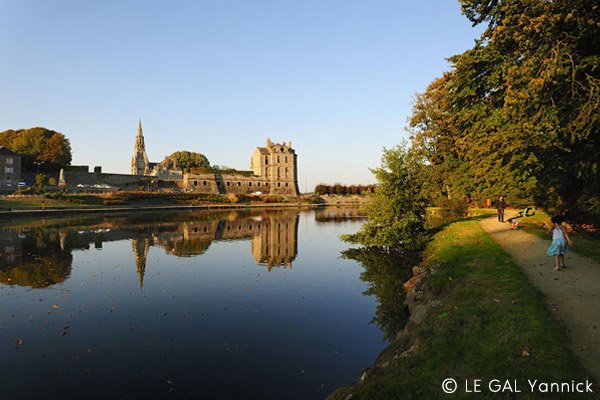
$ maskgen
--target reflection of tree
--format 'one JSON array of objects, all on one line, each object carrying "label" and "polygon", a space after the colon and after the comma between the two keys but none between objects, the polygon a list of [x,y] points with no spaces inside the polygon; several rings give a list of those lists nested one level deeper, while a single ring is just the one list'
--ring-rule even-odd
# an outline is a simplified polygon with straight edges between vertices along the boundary
[{"label": "reflection of tree", "polygon": [[13,285],[28,286],[35,288],[43,288],[64,281],[70,276],[73,258],[70,252],[62,252],[57,235],[45,235],[40,230],[32,236],[23,239],[15,238],[15,240],[23,240],[20,244],[21,250],[21,256],[20,261],[17,265],[6,267],[0,270],[0,282]]},{"label": "reflection of tree", "polygon": [[327,223],[331,222],[335,223],[339,223],[347,221],[357,221],[364,220],[365,216],[358,205],[356,206],[349,206],[327,207],[322,208],[315,210],[315,220],[320,223]]},{"label": "reflection of tree", "polygon": [[368,288],[362,293],[367,296],[375,295],[379,303],[372,321],[383,331],[387,340],[395,339],[397,333],[403,328],[407,320],[407,315],[405,311],[400,305],[404,302],[405,294],[403,283],[412,276],[412,266],[418,264],[418,255],[398,252],[386,252],[373,248],[361,248],[359,249],[349,249],[342,252],[343,258],[354,260],[360,263],[364,269],[360,276],[362,280],[368,283]]},{"label": "reflection of tree", "polygon": [[193,239],[187,239],[182,238],[178,240],[174,240],[171,238],[160,244],[166,248],[169,253],[179,257],[191,257],[200,255],[204,254],[211,244],[211,240]]}]

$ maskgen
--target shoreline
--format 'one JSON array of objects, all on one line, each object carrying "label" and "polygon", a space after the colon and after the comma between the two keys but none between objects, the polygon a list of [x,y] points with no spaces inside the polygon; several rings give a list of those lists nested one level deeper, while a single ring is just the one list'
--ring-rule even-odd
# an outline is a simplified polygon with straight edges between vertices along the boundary
[{"label": "shoreline", "polygon": [[[341,400],[394,399],[406,397],[437,398],[445,395],[442,385],[445,379],[454,379],[458,382],[480,379],[485,382],[494,379],[521,381],[531,377],[551,382],[564,382],[589,380],[597,384],[590,370],[585,367],[581,355],[575,353],[565,326],[539,289],[529,281],[520,265],[484,232],[480,224],[481,216],[454,221],[437,232],[422,253],[422,262],[412,270],[413,277],[404,283],[405,298],[396,303],[396,309],[407,309],[409,318],[403,328],[395,332],[395,337],[375,358],[374,362],[362,370],[354,384],[336,388],[326,400]],[[456,395],[468,398],[468,390],[462,386]],[[522,394],[524,398],[537,398],[540,393],[532,392]],[[493,392],[481,392],[487,396]]]},{"label": "shoreline", "polygon": [[246,203],[240,204],[215,204],[161,206],[163,205],[146,206],[130,206],[108,207],[91,207],[44,209],[22,209],[6,211],[0,211],[0,220],[9,220],[14,218],[48,216],[55,216],[83,214],[110,213],[122,213],[151,211],[204,210],[262,208],[302,208],[306,209],[330,206],[346,205],[344,204],[333,204],[283,203],[270,203],[250,204]]}]

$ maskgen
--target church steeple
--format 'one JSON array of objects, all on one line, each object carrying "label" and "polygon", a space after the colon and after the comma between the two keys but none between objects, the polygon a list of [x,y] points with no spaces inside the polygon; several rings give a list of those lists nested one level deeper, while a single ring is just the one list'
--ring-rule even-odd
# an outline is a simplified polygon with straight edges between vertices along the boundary
[{"label": "church steeple", "polygon": [[149,171],[149,164],[145,148],[144,138],[142,129],[141,118],[139,119],[137,135],[135,142],[134,151],[131,163],[131,175],[146,175]]}]

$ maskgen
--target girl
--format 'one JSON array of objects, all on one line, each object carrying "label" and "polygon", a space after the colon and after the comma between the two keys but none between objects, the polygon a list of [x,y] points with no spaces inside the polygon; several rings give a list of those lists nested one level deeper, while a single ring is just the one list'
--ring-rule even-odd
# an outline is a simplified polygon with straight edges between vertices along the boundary
[{"label": "girl", "polygon": [[552,234],[552,242],[547,251],[547,256],[554,256],[555,260],[555,271],[559,271],[560,267],[565,268],[564,255],[567,251],[567,244],[572,247],[572,242],[565,228],[562,224],[564,218],[560,216],[553,216],[551,219],[552,224],[549,230]]}]

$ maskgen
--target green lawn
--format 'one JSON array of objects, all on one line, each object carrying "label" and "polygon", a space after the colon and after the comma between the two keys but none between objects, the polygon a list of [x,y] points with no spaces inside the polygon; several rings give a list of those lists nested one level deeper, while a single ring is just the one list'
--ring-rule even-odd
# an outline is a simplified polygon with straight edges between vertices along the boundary
[{"label": "green lawn", "polygon": [[[359,386],[342,388],[332,395],[329,399],[344,399],[351,392],[353,400],[368,399],[403,399],[407,398],[430,399],[445,398],[440,386],[445,378],[453,378],[462,383],[466,379],[505,379],[518,380],[523,391],[518,398],[538,398],[539,394],[528,393],[527,378],[553,382],[559,382],[585,379],[587,375],[579,362],[566,346],[567,338],[564,328],[550,312],[541,294],[529,284],[525,275],[506,253],[485,234],[476,217],[449,224],[436,234],[424,253],[424,263],[436,271],[422,282],[425,299],[440,301],[429,310],[422,323],[413,327],[404,339],[394,341],[380,356],[364,383]],[[470,398],[489,397],[490,393],[475,396],[459,390],[450,398]],[[405,353],[411,346],[414,351]]]},{"label": "green lawn", "polygon": [[44,199],[40,197],[17,197],[13,198],[0,198],[0,210],[8,208],[15,209],[42,209],[42,201],[44,201],[44,205],[46,209],[55,208],[67,208],[84,207],[88,205],[68,201],[48,198]]}]

